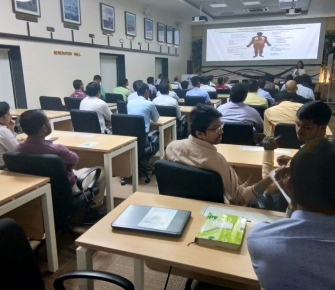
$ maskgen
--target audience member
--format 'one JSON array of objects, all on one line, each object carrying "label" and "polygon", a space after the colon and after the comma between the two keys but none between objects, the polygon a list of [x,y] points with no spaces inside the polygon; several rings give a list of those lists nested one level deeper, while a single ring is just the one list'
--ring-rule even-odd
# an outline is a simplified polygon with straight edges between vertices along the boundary
[{"label": "audience member", "polygon": [[291,74],[286,76],[286,80],[284,84],[283,85],[280,90],[283,91],[285,90],[285,86],[288,81],[293,80],[293,76]]},{"label": "audience member", "polygon": [[158,77],[158,79],[156,81],[156,85],[159,85],[162,78],[164,78],[164,75],[163,74],[159,74]]},{"label": "audience member", "polygon": [[204,90],[208,92],[212,91],[215,92],[216,92],[216,89],[213,87],[209,85],[209,77],[207,76],[201,76],[200,79],[200,89]]},{"label": "audience member", "polygon": [[218,83],[215,87],[215,89],[230,89],[230,87],[225,84],[224,85],[224,81],[223,77],[219,77],[218,79]]},{"label": "audience member", "polygon": [[275,89],[274,79],[273,75],[269,74],[270,73],[265,73],[264,75],[264,79],[266,83],[264,87],[264,89]]},{"label": "audience member", "polygon": [[171,85],[171,86],[173,90],[176,89],[182,89],[180,82],[180,77],[178,76],[177,75],[174,79],[174,81]]},{"label": "audience member", "polygon": [[[169,90],[169,96],[177,100],[178,102],[179,98],[175,91],[173,91],[170,83],[168,79],[167,78],[163,78],[162,77],[161,82],[163,81],[167,82]],[[157,97],[161,95],[161,93],[159,90],[156,95]]]},{"label": "audience member", "polygon": [[230,102],[229,102],[218,107],[218,111],[223,115],[220,118],[221,122],[224,123],[234,122],[252,125],[255,131],[259,132],[263,132],[263,121],[259,113],[253,108],[243,103],[247,96],[248,92],[248,88],[247,84],[243,83],[238,83],[231,89],[230,96]]},{"label": "audience member", "polygon": [[213,82],[214,76],[212,75],[210,75],[208,76],[209,80],[209,85],[213,87],[215,87],[215,84]]},{"label": "audience member", "polygon": [[[76,176],[80,176],[80,174],[72,169],[78,164],[79,160],[77,154],[71,151],[64,146],[59,144],[55,144],[51,141],[44,139],[52,132],[49,119],[42,110],[28,110],[21,114],[20,119],[20,124],[23,131],[28,136],[26,140],[15,148],[15,151],[23,153],[36,154],[53,154],[60,157],[66,169],[69,181],[72,187],[73,193],[76,194],[80,191],[76,184]],[[99,188],[99,193],[94,198],[94,207],[100,206],[102,205],[105,191],[105,179],[104,170],[101,166],[101,173],[97,184]],[[86,211],[84,219],[88,219],[93,220],[101,217],[106,214],[106,210],[100,211],[91,208]],[[86,189],[92,180],[94,173],[93,175],[88,177],[84,184],[84,188]],[[100,86],[98,84],[94,83],[96,86]]]},{"label": "audience member", "polygon": [[182,81],[181,84],[181,86],[183,90],[187,90],[189,85],[189,82],[187,81]]},{"label": "audience member", "polygon": [[[127,99],[128,102],[133,100],[137,98],[138,96],[138,95],[137,91],[140,86],[142,86],[143,82],[142,80],[137,80],[133,82],[133,88],[134,92],[129,95]],[[149,87],[149,84],[148,85]],[[155,88],[156,90],[156,87]]]},{"label": "audience member", "polygon": [[101,83],[102,79],[100,75],[95,75],[93,79],[93,81],[99,84],[100,86],[101,99],[104,100],[106,99],[105,95],[106,95],[105,89],[103,87]]},{"label": "audience member", "polygon": [[264,90],[265,85],[266,83],[264,79],[262,79],[258,81],[259,88],[257,92],[257,94],[266,99],[270,105],[271,106],[275,105],[275,100],[271,97],[270,93]]},{"label": "audience member", "polygon": [[14,151],[14,149],[19,143],[16,138],[16,135],[14,131],[15,123],[10,114],[10,107],[8,103],[6,102],[0,102],[0,168],[4,167],[3,154],[6,152]]},{"label": "audience member", "polygon": [[186,93],[186,97],[189,96],[200,96],[205,98],[205,102],[208,103],[210,103],[210,98],[208,94],[205,90],[201,90],[200,87],[200,80],[199,76],[195,76],[191,78],[191,82],[193,87],[194,88],[190,90]]},{"label": "audience member", "polygon": [[224,124],[220,122],[221,113],[211,107],[206,105],[198,104],[191,114],[191,135],[186,139],[171,142],[167,147],[163,159],[202,169],[215,171],[221,175],[224,191],[224,197],[225,203],[240,205],[254,204],[258,199],[258,193],[263,192],[271,183],[271,179],[267,177],[258,183],[252,186],[247,186],[252,177],[250,176],[245,183],[239,185],[239,179],[234,169],[230,167],[224,156],[219,153],[214,145],[220,143],[222,138]]},{"label": "audience member", "polygon": [[91,82],[86,86],[86,90],[88,97],[87,97],[81,101],[80,106],[80,110],[90,111],[94,111],[97,113],[101,129],[101,133],[104,133],[106,129],[106,125],[105,123],[106,121],[110,122],[112,113],[106,103],[100,99],[101,95],[100,89],[100,85],[99,84],[95,82]]},{"label": "audience member", "polygon": [[[301,103],[303,104],[309,102],[313,100],[311,99],[307,99],[301,96],[296,93],[298,89],[296,82],[293,80],[291,80],[287,82],[285,88],[285,92],[286,92],[290,95],[291,99],[292,102]],[[279,92],[282,93],[284,92]]]},{"label": "audience member", "polygon": [[232,86],[230,83],[229,76],[228,78],[227,76],[223,78],[223,81],[224,85],[228,86],[231,90]]},{"label": "audience member", "polygon": [[292,74],[294,79],[297,76],[301,76],[306,73],[305,72],[303,61],[298,61],[296,67],[293,71]]},{"label": "audience member", "polygon": [[[151,94],[157,94],[157,90],[154,84],[154,77],[148,77],[147,79],[147,83],[149,87],[149,89],[151,92]],[[136,92],[135,89],[134,87],[134,92]]]},{"label": "audience member", "polygon": [[297,89],[297,94],[307,99],[310,99],[315,100],[315,97],[312,89],[309,88],[302,85],[303,84],[303,80],[302,76],[298,76],[293,80],[297,83],[298,91]]},{"label": "audience member", "polygon": [[311,77],[307,74],[304,74],[301,76],[303,81],[302,85],[312,90],[312,91],[314,90]]},{"label": "audience member", "polygon": [[84,84],[83,84],[82,80],[77,79],[73,81],[73,86],[75,90],[75,92],[73,92],[70,96],[70,97],[83,98],[87,97],[87,96],[84,92]]},{"label": "audience member", "polygon": [[248,82],[248,94],[246,100],[243,102],[248,105],[261,106],[268,107],[268,104],[267,99],[257,94],[259,87],[257,80],[249,79]]},{"label": "audience member", "polygon": [[122,78],[118,80],[117,87],[113,89],[112,93],[117,94],[121,94],[123,96],[123,100],[126,101],[128,97],[131,93],[127,88],[128,84],[128,79],[124,79]]}]

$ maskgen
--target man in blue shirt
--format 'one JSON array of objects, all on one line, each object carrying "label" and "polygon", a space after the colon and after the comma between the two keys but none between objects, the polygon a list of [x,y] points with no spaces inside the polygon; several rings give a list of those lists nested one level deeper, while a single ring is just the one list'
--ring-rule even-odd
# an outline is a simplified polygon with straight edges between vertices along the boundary
[{"label": "man in blue shirt", "polygon": [[248,237],[248,247],[254,269],[262,289],[280,290],[285,289],[321,289],[326,290],[334,289],[335,281],[334,271],[335,267],[335,260],[333,256],[335,245],[335,144],[324,138],[320,141],[305,145],[293,158],[289,167],[283,167],[276,172],[275,177],[280,185],[291,199],[291,209],[286,214],[291,218],[285,218],[273,223],[259,223],[250,230]]},{"label": "man in blue shirt", "polygon": [[200,96],[204,97],[207,104],[210,103],[210,98],[208,92],[204,90],[200,89],[200,78],[197,76],[195,76],[191,78],[191,82],[193,87],[193,89],[189,90],[186,94],[186,96]]},{"label": "man in blue shirt", "polygon": [[275,101],[274,98],[271,97],[270,93],[264,90],[265,85],[266,83],[264,79],[262,79],[258,81],[259,87],[258,92],[257,90],[258,95],[262,96],[263,97],[268,100],[269,107],[275,105]]}]

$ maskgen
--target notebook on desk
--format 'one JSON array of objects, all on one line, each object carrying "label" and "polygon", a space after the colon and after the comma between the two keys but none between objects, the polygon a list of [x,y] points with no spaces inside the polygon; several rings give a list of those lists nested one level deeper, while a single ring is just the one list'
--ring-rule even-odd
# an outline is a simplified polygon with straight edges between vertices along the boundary
[{"label": "notebook on desk", "polygon": [[112,228],[119,229],[151,233],[172,236],[181,236],[190,217],[191,213],[190,211],[181,210],[166,208],[148,206],[138,205],[129,205],[111,224]]}]

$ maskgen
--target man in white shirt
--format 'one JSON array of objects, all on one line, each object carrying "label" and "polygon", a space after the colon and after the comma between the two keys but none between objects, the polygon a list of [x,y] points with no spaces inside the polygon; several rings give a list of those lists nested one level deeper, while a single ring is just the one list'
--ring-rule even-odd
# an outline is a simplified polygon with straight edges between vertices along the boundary
[{"label": "man in white shirt", "polygon": [[104,101],[100,99],[101,95],[100,90],[100,85],[94,82],[90,82],[86,87],[86,91],[88,96],[81,101],[80,106],[80,110],[90,111],[94,111],[96,112],[98,116],[101,129],[101,133],[105,133],[106,127],[105,121],[106,123],[106,121],[110,122],[112,113],[111,112],[107,105]]},{"label": "man in white shirt", "polygon": [[158,79],[156,81],[156,85],[159,85],[161,81],[161,79],[165,76],[163,74],[159,74],[158,77]]},{"label": "man in white shirt", "polygon": [[209,85],[209,77],[207,76],[203,76],[201,77],[200,78],[200,89],[204,90],[208,92],[216,92],[216,89],[213,87]]},{"label": "man in white shirt", "polygon": [[309,88],[306,87],[302,85],[303,81],[303,78],[300,76],[296,76],[294,80],[297,84],[298,90],[295,92],[299,95],[307,99],[310,99],[315,100],[315,97],[313,91]]},{"label": "man in white shirt", "polygon": [[6,102],[0,102],[0,168],[4,167],[3,154],[6,152],[10,151],[14,151],[14,149],[19,143],[16,138],[16,136],[14,132],[15,123],[16,122],[12,120],[10,113],[10,107],[8,103]]},{"label": "man in white shirt", "polygon": [[174,78],[174,82],[170,84],[172,85],[171,86],[173,90],[178,89],[182,89],[180,82],[180,78],[181,77],[177,76]]},{"label": "man in white shirt", "polygon": [[[127,99],[128,102],[133,100],[137,98],[138,96],[137,92],[139,84],[141,87],[143,83],[143,81],[141,80],[137,80],[133,82],[133,88],[134,92],[129,95]],[[148,83],[149,89],[150,87]]]}]

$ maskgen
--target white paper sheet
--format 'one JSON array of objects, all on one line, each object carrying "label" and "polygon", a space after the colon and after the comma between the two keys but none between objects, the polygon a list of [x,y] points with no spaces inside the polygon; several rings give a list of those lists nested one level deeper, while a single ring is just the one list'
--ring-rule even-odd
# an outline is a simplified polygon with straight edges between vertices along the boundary
[{"label": "white paper sheet", "polygon": [[99,143],[97,142],[87,142],[83,143],[77,146],[80,147],[89,148],[94,146],[95,145]]},{"label": "white paper sheet", "polygon": [[144,217],[139,223],[137,226],[151,229],[166,230],[175,216],[178,211],[178,210],[167,209],[163,208],[157,208],[153,207]]}]

